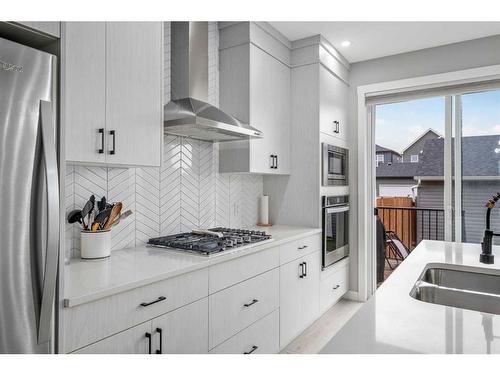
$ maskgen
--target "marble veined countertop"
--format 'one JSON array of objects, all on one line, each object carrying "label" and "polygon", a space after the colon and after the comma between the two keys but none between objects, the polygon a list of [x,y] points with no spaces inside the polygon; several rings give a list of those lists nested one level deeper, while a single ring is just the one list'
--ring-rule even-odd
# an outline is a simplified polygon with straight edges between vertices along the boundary
[{"label": "marble veined countertop", "polygon": [[273,236],[270,240],[223,252],[217,255],[209,257],[152,247],[144,246],[114,251],[108,259],[92,260],[73,259],[70,264],[65,267],[64,292],[64,307],[71,307],[92,301],[172,277],[260,251],[297,239],[319,233],[322,229],[276,225],[268,228],[249,228],[247,229],[264,230]]},{"label": "marble veined countertop", "polygon": [[500,275],[500,246],[493,246],[493,252],[496,256],[496,264],[486,265],[479,262],[480,244],[464,244],[435,241],[422,241],[403,263],[398,267],[376,292],[357,312],[324,348],[321,353],[357,353],[361,354],[406,353],[500,353],[500,315],[496,315],[419,301],[410,296],[410,292],[426,265],[430,263],[444,263],[472,267],[478,267],[498,270]]}]

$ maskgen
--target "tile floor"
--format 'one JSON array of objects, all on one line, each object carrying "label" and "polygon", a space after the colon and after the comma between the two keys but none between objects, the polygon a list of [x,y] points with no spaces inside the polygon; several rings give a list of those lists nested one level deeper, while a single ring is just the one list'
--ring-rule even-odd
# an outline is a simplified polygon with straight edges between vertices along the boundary
[{"label": "tile floor", "polygon": [[281,353],[288,354],[317,354],[328,342],[345,324],[364,303],[360,302],[343,299],[327,311],[298,337],[283,349]]}]

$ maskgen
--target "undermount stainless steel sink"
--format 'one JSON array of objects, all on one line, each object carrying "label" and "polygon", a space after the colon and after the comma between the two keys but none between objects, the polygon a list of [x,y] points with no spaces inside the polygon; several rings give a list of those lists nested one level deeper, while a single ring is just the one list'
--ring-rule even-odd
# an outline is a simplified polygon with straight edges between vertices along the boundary
[{"label": "undermount stainless steel sink", "polygon": [[476,267],[466,267],[448,264],[428,264],[416,282],[410,293],[413,298],[425,302],[484,312],[494,314],[500,314],[500,270],[485,269]]}]

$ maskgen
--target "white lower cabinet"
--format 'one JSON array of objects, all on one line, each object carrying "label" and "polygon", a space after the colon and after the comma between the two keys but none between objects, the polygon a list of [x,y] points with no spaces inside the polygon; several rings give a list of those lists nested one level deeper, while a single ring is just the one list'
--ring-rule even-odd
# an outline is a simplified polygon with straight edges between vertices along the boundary
[{"label": "white lower cabinet", "polygon": [[148,354],[149,352],[151,336],[151,321],[148,321],[107,338],[85,347],[74,352],[76,354]]},{"label": "white lower cabinet", "polygon": [[153,353],[160,354],[202,354],[208,352],[208,298],[200,300],[161,316],[152,320],[153,346]]},{"label": "white lower cabinet", "polygon": [[240,283],[209,296],[209,345],[211,349],[279,307],[279,270],[276,268],[272,270]]},{"label": "white lower cabinet", "polygon": [[273,354],[279,352],[279,310],[274,311],[237,334],[210,351],[211,354]]},{"label": "white lower cabinet", "polygon": [[339,262],[339,266],[334,269],[332,273],[320,281],[320,313],[322,313],[335,304],[348,290],[348,262],[347,260]]},{"label": "white lower cabinet", "polygon": [[320,252],[315,252],[281,266],[280,269],[280,347],[283,348],[308,326],[318,316],[319,308]]},{"label": "white lower cabinet", "polygon": [[67,308],[65,319],[65,351],[76,353],[174,354],[229,353],[251,354],[256,353],[278,353],[325,311],[340,299],[348,290],[348,259],[344,260],[321,273],[321,253],[318,235],[313,235],[218,264],[99,300]]}]

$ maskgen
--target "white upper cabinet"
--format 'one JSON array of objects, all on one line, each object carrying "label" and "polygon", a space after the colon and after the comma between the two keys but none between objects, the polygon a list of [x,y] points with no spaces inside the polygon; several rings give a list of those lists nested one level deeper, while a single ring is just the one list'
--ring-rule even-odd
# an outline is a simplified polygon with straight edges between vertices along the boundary
[{"label": "white upper cabinet", "polygon": [[63,93],[62,110],[66,133],[66,160],[71,162],[86,163],[102,163],[127,166],[159,166],[161,160],[162,122],[162,83],[163,79],[162,64],[162,22],[68,22],[63,24]]},{"label": "white upper cabinet", "polygon": [[106,26],[106,112],[108,163],[127,165],[141,165],[160,166],[162,131],[162,57],[162,24],[158,22],[108,22]]},{"label": "white upper cabinet", "polygon": [[347,117],[348,95],[348,90],[349,86],[342,80],[334,75],[323,66],[319,66],[320,112],[320,128],[321,132],[325,133],[344,140],[347,140]]},{"label": "white upper cabinet", "polygon": [[64,38],[66,46],[63,77],[64,87],[63,107],[66,136],[66,160],[71,161],[78,161],[96,163],[104,163],[106,159],[104,139],[105,139],[106,117],[105,97],[106,89],[105,85],[106,77],[105,57],[106,51],[105,34],[106,24],[102,22],[67,22],[65,26]]},{"label": "white upper cabinet", "polygon": [[[250,45],[250,124],[263,132],[263,139],[253,140],[251,144],[251,171],[258,173],[272,173],[285,174],[289,173],[289,147],[290,125],[290,68],[256,46]],[[274,172],[269,170],[273,165],[271,155],[274,155]]]},{"label": "white upper cabinet", "polygon": [[291,74],[289,64],[281,42],[264,32],[254,23],[246,22],[223,28],[220,32],[220,108],[263,132],[263,138],[244,141],[221,143],[219,147],[220,153],[219,169],[223,173],[290,174],[290,154],[290,86]]}]

